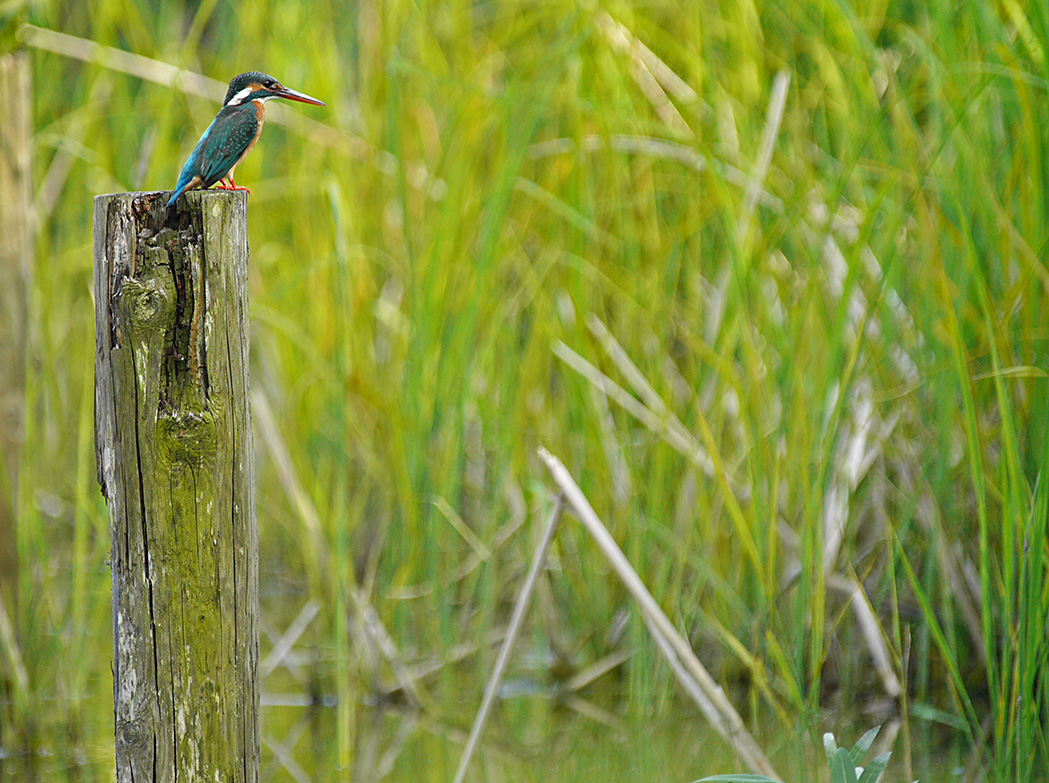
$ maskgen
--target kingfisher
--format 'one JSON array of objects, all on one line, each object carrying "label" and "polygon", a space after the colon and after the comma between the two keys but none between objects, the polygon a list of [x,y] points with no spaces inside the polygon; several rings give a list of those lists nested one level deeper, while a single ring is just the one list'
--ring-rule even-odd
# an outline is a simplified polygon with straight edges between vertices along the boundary
[{"label": "kingfisher", "polygon": [[198,187],[206,189],[217,182],[222,189],[249,191],[246,187],[237,186],[233,178],[234,171],[256,144],[263,127],[265,115],[265,103],[272,98],[282,98],[322,106],[326,105],[317,99],[282,85],[277,79],[262,72],[250,71],[239,75],[231,80],[222,107],[213,121],[203,133],[183,167],[167,207],[172,206],[185,191]]}]

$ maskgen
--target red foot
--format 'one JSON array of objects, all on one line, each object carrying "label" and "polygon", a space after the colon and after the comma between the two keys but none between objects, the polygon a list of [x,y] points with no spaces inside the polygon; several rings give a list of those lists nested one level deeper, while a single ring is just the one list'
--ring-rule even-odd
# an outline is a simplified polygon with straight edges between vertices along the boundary
[{"label": "red foot", "polygon": [[222,178],[216,185],[217,188],[225,190],[244,191],[249,193],[251,192],[249,188],[242,186],[238,186],[232,178],[229,179],[229,184],[227,184],[226,179]]}]

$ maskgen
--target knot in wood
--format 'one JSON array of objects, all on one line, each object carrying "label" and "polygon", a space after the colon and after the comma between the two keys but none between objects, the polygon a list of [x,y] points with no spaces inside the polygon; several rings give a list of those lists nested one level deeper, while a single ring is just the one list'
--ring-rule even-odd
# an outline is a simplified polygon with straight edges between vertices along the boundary
[{"label": "knot in wood", "polygon": [[175,314],[173,283],[170,272],[163,273],[158,269],[156,274],[146,278],[129,278],[125,280],[120,296],[122,312],[132,333],[140,334],[158,331],[165,331],[172,326]]},{"label": "knot in wood", "polygon": [[172,466],[179,465],[196,466],[202,464],[215,453],[217,442],[217,428],[214,414],[209,410],[197,411],[176,410],[159,416],[157,423],[157,438],[162,457]]},{"label": "knot in wood", "polygon": [[130,755],[136,755],[145,745],[145,739],[144,726],[140,720],[118,720],[115,733],[116,741],[125,752]]}]

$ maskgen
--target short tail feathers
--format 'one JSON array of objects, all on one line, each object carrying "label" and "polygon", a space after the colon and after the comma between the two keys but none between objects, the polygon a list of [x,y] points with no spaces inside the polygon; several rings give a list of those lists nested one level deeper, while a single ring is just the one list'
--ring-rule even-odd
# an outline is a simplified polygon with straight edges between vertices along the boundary
[{"label": "short tail feathers", "polygon": [[203,182],[201,174],[199,161],[201,142],[198,143],[181,170],[174,190],[167,206],[171,207],[185,191],[200,186]]},{"label": "short tail feathers", "polygon": [[171,207],[184,192],[200,185],[202,181],[200,175],[191,175],[184,169],[172,194],[167,206]]},{"label": "short tail feathers", "polygon": [[173,191],[171,198],[167,203],[167,207],[169,208],[173,205],[186,189],[185,187]]}]

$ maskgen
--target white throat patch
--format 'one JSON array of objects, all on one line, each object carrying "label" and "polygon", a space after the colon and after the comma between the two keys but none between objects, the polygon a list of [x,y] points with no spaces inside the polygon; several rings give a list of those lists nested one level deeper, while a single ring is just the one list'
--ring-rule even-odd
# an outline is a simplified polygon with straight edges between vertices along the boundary
[{"label": "white throat patch", "polygon": [[[235,106],[243,104],[248,97],[254,92],[258,85],[249,85],[235,94],[230,100],[227,105],[231,105]],[[277,96],[270,95],[264,97],[253,99],[265,102]]]},{"label": "white throat patch", "polygon": [[232,97],[228,103],[228,105],[239,105],[253,92],[253,88],[249,86],[241,90]]}]

